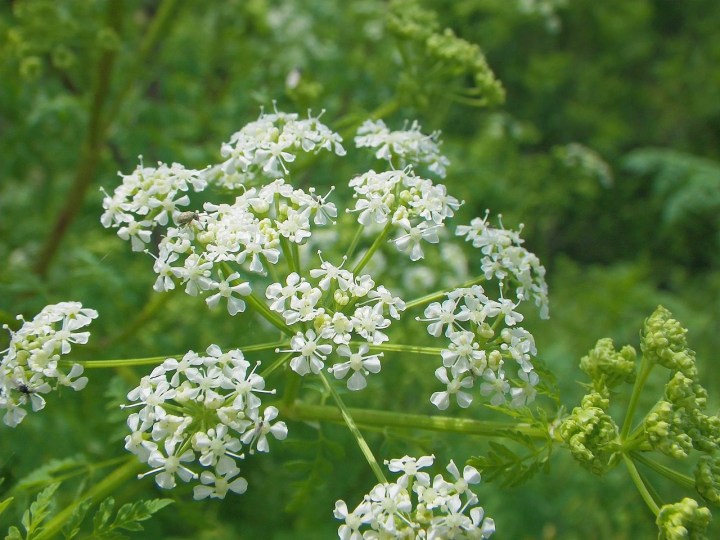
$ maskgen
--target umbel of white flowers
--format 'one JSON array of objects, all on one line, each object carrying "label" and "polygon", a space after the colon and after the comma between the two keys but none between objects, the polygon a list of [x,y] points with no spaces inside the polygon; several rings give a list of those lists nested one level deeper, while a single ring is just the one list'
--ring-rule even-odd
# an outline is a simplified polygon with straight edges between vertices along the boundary
[{"label": "umbel of white flowers", "polygon": [[[198,171],[177,164],[146,167],[141,164],[103,201],[102,225],[112,228],[137,251],[147,251],[154,228],[163,232],[154,258],[155,288],[159,293],[181,287],[188,295],[203,297],[211,309],[223,304],[231,317],[246,310],[248,305],[290,337],[275,351],[287,355],[288,366],[300,376],[313,376],[325,369],[355,392],[367,387],[369,377],[381,372],[383,353],[376,350],[391,341],[390,324],[402,317],[407,303],[381,283],[377,272],[360,272],[387,243],[421,267],[429,245],[447,242],[446,222],[462,204],[444,186],[415,173],[422,169],[443,177],[449,162],[439,151],[439,134],[423,135],[415,122],[406,130],[390,131],[382,121],[366,122],[357,133],[356,146],[374,149],[376,157],[387,162],[389,170],[363,172],[348,181],[355,201],[345,211],[355,216],[360,229],[355,238],[370,230],[376,241],[358,262],[345,257],[334,261],[320,249],[318,229],[338,226],[338,208],[331,198],[333,187],[324,196],[291,186],[290,171],[300,153],[345,155],[342,138],[310,114],[305,118],[275,110],[242,128],[221,145],[222,162]],[[214,344],[203,357],[191,351],[181,359],[167,359],[128,394],[128,409],[140,408],[129,416],[126,447],[148,465],[160,488],[172,488],[178,479],[196,482],[195,498],[222,497],[229,491],[242,492],[247,488],[237,465],[247,452],[268,450],[267,433],[283,440],[288,432],[283,422],[273,422],[278,412],[274,407],[262,408],[258,394],[264,392],[264,382],[237,349],[224,353]],[[533,336],[521,327],[520,304],[531,299],[547,317],[547,289],[540,261],[523,247],[519,232],[490,226],[486,216],[456,230],[479,251],[484,281],[498,281],[499,299],[478,284],[448,290],[443,301],[429,303],[422,318],[431,336],[448,340],[440,355],[442,364],[434,373],[446,388],[430,397],[437,408],[448,408],[453,397],[462,408],[471,405],[474,387],[494,405],[522,406],[534,399],[539,380],[531,362],[536,353]],[[203,191],[209,186],[238,192],[231,203],[204,202],[202,209],[190,210],[192,193]],[[446,512],[459,512],[453,497],[444,503]],[[483,517],[476,512],[467,518],[479,528]]]},{"label": "umbel of white flowers", "polygon": [[470,489],[470,485],[479,483],[481,479],[479,472],[471,466],[466,466],[461,474],[452,459],[446,469],[452,476],[449,481],[438,473],[432,480],[429,474],[419,470],[433,465],[434,456],[424,456],[417,459],[407,456],[385,462],[391,472],[402,473],[395,482],[376,484],[352,512],[342,500],[336,502],[334,514],[337,519],[344,521],[337,533],[342,540],[361,540],[365,538],[421,538],[438,540],[452,538],[487,539],[496,531],[493,519],[485,516],[483,508],[479,506],[476,494]]},{"label": "umbel of white flowers", "polygon": [[79,302],[62,302],[44,307],[31,321],[24,320],[22,316],[17,316],[23,323],[20,329],[14,332],[4,325],[11,335],[9,347],[0,353],[4,355],[0,364],[0,409],[5,409],[4,423],[12,428],[16,426],[26,417],[28,404],[34,412],[43,409],[46,403],[43,395],[63,385],[77,391],[83,389],[88,381],[87,377],[81,376],[84,368],[78,364],[71,365],[68,370],[59,364],[61,356],[70,353],[73,345],[87,343],[90,333],[81,330],[92,322],[99,315],[95,310],[82,307]]}]

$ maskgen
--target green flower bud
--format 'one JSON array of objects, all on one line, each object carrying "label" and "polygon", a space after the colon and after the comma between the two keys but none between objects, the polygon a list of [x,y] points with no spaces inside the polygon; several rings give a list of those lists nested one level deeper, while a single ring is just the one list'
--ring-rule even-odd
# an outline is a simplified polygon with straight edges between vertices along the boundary
[{"label": "green flower bud", "polygon": [[656,523],[659,529],[658,540],[702,540],[707,538],[705,533],[711,519],[711,513],[707,508],[699,506],[695,499],[685,498],[678,503],[664,505],[660,510],[656,519]]},{"label": "green flower bud", "polygon": [[350,299],[347,293],[343,292],[343,291],[339,289],[334,292],[333,296],[334,300],[338,306],[343,306],[347,305]]},{"label": "green flower bud", "polygon": [[477,333],[480,337],[487,340],[491,339],[495,333],[491,326],[487,322],[483,322],[478,328]]},{"label": "green flower bud", "polygon": [[502,354],[497,350],[492,350],[488,355],[488,367],[494,371],[498,370],[502,362]]},{"label": "green flower bud", "polygon": [[416,0],[394,0],[390,2],[387,24],[388,30],[399,38],[414,41],[425,41],[431,34],[437,30],[438,26],[435,13],[428,10],[422,9]]},{"label": "green flower bud", "polygon": [[313,326],[316,332],[320,332],[322,328],[331,322],[332,318],[326,313],[322,313],[322,314],[314,318],[313,322]]},{"label": "green flower bud", "polygon": [[574,457],[586,468],[598,475],[604,474],[616,464],[620,456],[618,452],[620,445],[618,439],[618,428],[614,421],[605,411],[609,405],[609,400],[595,391],[583,397],[580,407],[574,408],[571,414],[559,427],[559,432]]},{"label": "green flower bud", "polygon": [[707,394],[703,387],[678,371],[672,377],[665,387],[665,398],[656,404],[644,420],[644,428],[649,441],[654,448],[677,459],[686,457],[693,448],[706,452],[714,452],[720,445],[720,419],[716,416],[707,416],[703,412],[706,406]]},{"label": "green flower bud", "polygon": [[644,429],[647,437],[652,447],[667,455],[677,459],[686,457],[693,447],[692,440],[685,430],[688,425],[684,414],[676,409],[671,402],[660,400],[653,408],[644,420]]},{"label": "green flower bud", "polygon": [[593,349],[589,351],[588,355],[583,357],[580,362],[580,368],[595,382],[602,382],[608,388],[613,388],[622,383],[633,383],[636,375],[636,351],[630,346],[623,347],[619,352],[615,350],[612,339],[604,338],[598,341]]},{"label": "green flower bud", "polygon": [[720,505],[720,456],[713,456],[705,455],[701,457],[695,470],[695,476],[696,488],[699,494],[707,501],[716,505]]},{"label": "green flower bud", "polygon": [[687,376],[694,379],[698,376],[695,364],[694,352],[687,348],[686,336],[687,330],[676,320],[671,318],[671,313],[660,305],[653,314],[646,320],[641,341],[641,349],[644,355],[650,362],[659,364],[669,369],[683,372]]}]

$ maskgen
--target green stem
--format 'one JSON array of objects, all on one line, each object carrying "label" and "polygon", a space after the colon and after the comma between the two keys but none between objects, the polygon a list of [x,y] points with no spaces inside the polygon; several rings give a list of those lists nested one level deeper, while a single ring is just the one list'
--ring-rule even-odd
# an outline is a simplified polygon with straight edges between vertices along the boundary
[{"label": "green stem", "polygon": [[140,329],[144,327],[148,321],[152,320],[157,313],[167,304],[173,294],[169,292],[162,294],[158,294],[152,291],[150,297],[136,317],[119,333],[109,338],[105,343],[101,343],[98,348],[104,350],[116,343],[125,341]]},{"label": "green stem", "polygon": [[[104,360],[82,360],[84,361],[62,360],[58,361],[60,365],[69,366],[76,364],[80,365],[87,369],[100,368],[111,368],[152,365],[156,365],[167,359],[178,359],[185,355],[183,354],[168,355],[152,357],[124,359]],[[244,353],[255,352],[274,349],[287,344],[287,340],[282,340],[266,343],[239,347]]]},{"label": "green stem", "polygon": [[643,355],[640,366],[640,370],[634,384],[631,397],[627,408],[620,434],[620,440],[624,442],[626,439],[632,427],[632,422],[642,391],[654,364],[647,360],[645,355]]},{"label": "green stem", "polygon": [[324,385],[335,401],[345,423],[355,438],[357,443],[376,477],[379,483],[387,483],[387,480],[380,466],[366,442],[348,409],[342,400],[325,373],[322,370],[319,375]]},{"label": "green stem", "polygon": [[130,460],[105,477],[104,479],[93,486],[82,499],[77,500],[59,512],[51,519],[46,524],[40,532],[34,538],[34,540],[48,540],[52,538],[56,538],[62,528],[71,516],[79,504],[86,498],[91,498],[95,504],[99,502],[104,498],[118,489],[119,486],[132,477],[141,469],[142,465],[134,455]]},{"label": "green stem", "polygon": [[640,493],[641,496],[654,515],[657,516],[660,509],[659,507],[648,490],[639,473],[632,459],[625,454],[622,454],[623,460],[627,468],[633,482]]},{"label": "green stem", "polygon": [[[370,350],[375,351],[400,352],[404,352],[424,355],[439,356],[444,349],[440,348],[409,345],[401,344],[392,344],[387,343],[377,345],[369,344]],[[368,343],[364,341],[351,341],[350,344],[357,346]]]},{"label": "green stem", "polygon": [[[360,424],[371,426],[424,429],[430,431],[457,433],[490,437],[509,438],[521,434],[536,439],[547,440],[551,437],[547,429],[525,423],[483,421],[466,418],[408,414],[391,411],[384,411],[364,409],[347,409],[348,413]],[[298,420],[342,422],[344,418],[342,412],[333,407],[296,403],[282,410],[285,416]],[[562,442],[558,434],[553,439],[557,442]]]},{"label": "green stem", "polygon": [[694,479],[647,457],[639,452],[630,452],[630,456],[636,461],[646,466],[654,471],[688,489],[694,489],[696,484]]},{"label": "green stem", "polygon": [[290,247],[291,247],[292,256],[295,261],[295,271],[300,275],[302,275],[302,262],[300,256],[298,244],[296,242],[292,242]]},{"label": "green stem", "polygon": [[[88,124],[72,186],[67,193],[62,209],[56,219],[51,231],[40,250],[34,270],[37,275],[45,278],[58,251],[62,240],[81,209],[86,193],[94,178],[100,161],[101,150],[105,140],[105,128],[103,120],[103,114],[109,95],[113,68],[116,58],[116,50],[107,50],[99,56],[96,66],[96,76],[93,87]],[[124,3],[120,0],[111,0],[106,4],[105,23],[119,35],[124,17],[123,12]]]},{"label": "green stem", "polygon": [[281,318],[277,314],[270,310],[266,304],[253,293],[253,294],[244,297],[245,301],[251,306],[270,323],[287,335],[294,335],[296,332],[289,328]]},{"label": "green stem", "polygon": [[283,395],[283,402],[285,406],[290,407],[296,399],[299,393],[302,383],[303,378],[291,370],[288,370],[286,378],[287,382]]},{"label": "green stem", "polygon": [[349,260],[353,255],[362,235],[364,228],[365,227],[358,223],[358,227],[349,247],[348,248],[345,254],[345,258]]},{"label": "green stem", "polygon": [[478,276],[452,289],[445,289],[433,292],[421,297],[406,303],[406,310],[442,299],[449,291],[458,288],[466,288],[486,281],[485,276]]},{"label": "green stem", "polygon": [[[261,371],[260,374],[263,378],[267,378],[270,374],[280,367],[284,365],[296,352],[292,351],[281,356],[276,359],[266,368]],[[275,352],[280,352],[279,350]]]},{"label": "green stem", "polygon": [[356,275],[369,261],[382,244],[392,229],[392,222],[389,221],[383,230],[368,249],[352,270],[352,273]]}]

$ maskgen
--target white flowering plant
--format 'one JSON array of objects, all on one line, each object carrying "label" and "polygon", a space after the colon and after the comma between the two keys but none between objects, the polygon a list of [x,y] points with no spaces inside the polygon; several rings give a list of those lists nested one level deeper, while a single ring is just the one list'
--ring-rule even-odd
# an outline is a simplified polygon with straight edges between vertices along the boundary
[{"label": "white flowering plant", "polygon": [[[199,343],[200,351],[149,358],[71,361],[60,358],[88,340],[87,326],[99,313],[72,301],[50,306],[12,333],[0,370],[0,403],[7,426],[15,427],[25,418],[28,406],[37,412],[45,406],[43,395],[63,385],[80,391],[88,382],[83,369],[150,367],[124,396],[124,448],[133,455],[92,495],[97,497],[132,477],[152,478],[161,491],[191,486],[193,500],[220,499],[262,489],[246,479],[260,454],[273,451],[293,437],[293,424],[341,421],[349,429],[377,482],[353,509],[340,499],[327,513],[340,521],[339,538],[489,538],[496,528],[474,491],[482,476],[516,485],[547,467],[553,448],[562,446],[593,473],[603,474],[622,461],[656,519],[663,538],[700,538],[710,515],[691,498],[665,506],[636,467],[637,462],[688,487],[695,486],[706,501],[717,504],[720,419],[704,414],[705,397],[681,326],[660,308],[646,323],[639,369],[633,348],[619,350],[603,340],[580,365],[593,381],[581,405],[567,415],[560,406],[551,371],[539,359],[534,337],[522,324],[530,310],[545,320],[549,315],[545,268],[523,244],[522,227],[513,231],[487,213],[464,224],[452,224],[462,204],[440,180],[451,163],[441,152],[438,132],[425,135],[416,121],[394,132],[380,119],[362,123],[353,146],[372,155],[383,168],[359,172],[342,186],[297,188],[293,168],[298,161],[343,159],[347,143],[316,116],[273,111],[244,126],[221,145],[218,162],[199,170],[178,164],[141,165],[104,192],[101,223],[143,256],[156,275],[152,289],[164,295],[177,290],[236,320],[241,330],[251,321],[262,329],[231,336],[233,347]],[[504,438],[508,444],[493,443],[485,456],[452,456],[469,461],[461,471],[451,458],[446,469],[451,477],[420,471],[434,464],[433,455],[387,459],[389,472],[403,474],[391,483],[362,431],[401,427]],[[413,367],[418,377],[434,381],[435,392],[413,396],[417,413],[349,407],[346,403],[381,382],[388,359]],[[665,395],[638,425],[632,423],[649,371],[657,364],[672,371]],[[77,502],[45,523],[33,538],[50,538],[84,513],[91,503]],[[702,453],[695,480],[647,456],[654,450],[676,458]],[[623,424],[618,428],[608,410],[623,383],[634,384]],[[422,289],[422,271],[440,257],[444,271],[437,290]],[[134,509],[137,522],[147,518],[168,502],[159,499]],[[463,411],[482,408],[505,416],[504,421],[482,420]],[[458,243],[470,249],[478,275],[472,276]],[[542,407],[535,403],[541,394],[548,398]],[[519,455],[512,444],[530,449]]]}]

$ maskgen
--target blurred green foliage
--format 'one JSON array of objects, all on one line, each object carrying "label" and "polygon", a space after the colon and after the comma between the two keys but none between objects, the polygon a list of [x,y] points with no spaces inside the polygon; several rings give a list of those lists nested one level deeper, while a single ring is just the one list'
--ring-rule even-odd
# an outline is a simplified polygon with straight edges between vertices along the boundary
[{"label": "blurred green foliage", "polygon": [[[354,2],[235,0],[203,2],[88,0],[15,0],[0,4],[0,320],[13,326],[15,313],[31,316],[47,303],[75,299],[100,311],[89,346],[77,358],[116,358],[176,353],[213,343],[236,347],[263,330],[251,316],[232,321],[181,294],[155,295],[148,257],[135,254],[99,224],[101,187],[112,191],[118,182],[115,171],[129,172],[141,153],[148,164],[161,160],[199,168],[218,159],[219,143],[275,100],[283,110],[328,109],[323,121],[349,139],[360,121],[374,113],[398,127],[406,119],[418,119],[427,130],[443,129],[444,149],[452,161],[446,184],[455,196],[466,199],[458,223],[490,210],[501,213],[507,226],[524,222],[527,243],[549,270],[552,321],[530,323],[541,356],[556,375],[567,407],[578,401],[579,359],[601,336],[636,345],[643,319],[661,302],[687,327],[711,401],[717,408],[720,385],[710,366],[720,345],[720,256],[720,69],[720,13],[714,0],[603,0],[440,0],[422,3],[369,0]],[[189,493],[158,494],[151,480],[134,483],[115,496],[119,505],[142,498],[174,497],[177,504],[146,523],[145,538],[326,538],[336,536],[331,510],[337,498],[356,502],[369,487],[367,465],[343,426],[290,425],[291,439],[243,471],[251,487],[247,494],[221,502],[187,503]],[[581,469],[567,456],[553,456],[551,472],[509,490],[485,483],[478,494],[503,538],[642,538],[654,536],[654,521],[624,475],[614,472],[600,480]],[[41,463],[76,456],[79,463],[90,463],[122,455],[122,417],[117,406],[141,373],[131,370],[95,375],[83,393],[51,397],[47,410],[0,437],[1,490],[19,497],[12,508],[24,508],[38,490],[20,493],[15,484]],[[430,404],[416,402],[435,385],[425,361],[387,354],[387,367],[365,394],[346,397],[350,405],[431,413]],[[459,461],[484,452],[485,442],[389,429],[367,437],[380,458],[431,452]],[[338,160],[312,168],[314,176],[297,178],[299,184],[338,187],[371,163]],[[465,61],[443,63],[443,39],[450,39]],[[79,487],[70,480],[57,492],[68,502]],[[417,27],[398,25],[397,17],[410,9]],[[478,96],[494,108],[468,107]],[[10,508],[2,522],[20,523]],[[114,441],[117,451],[108,456],[107,441]],[[658,489],[680,500],[666,485]],[[474,409],[473,417],[493,415]]]}]

